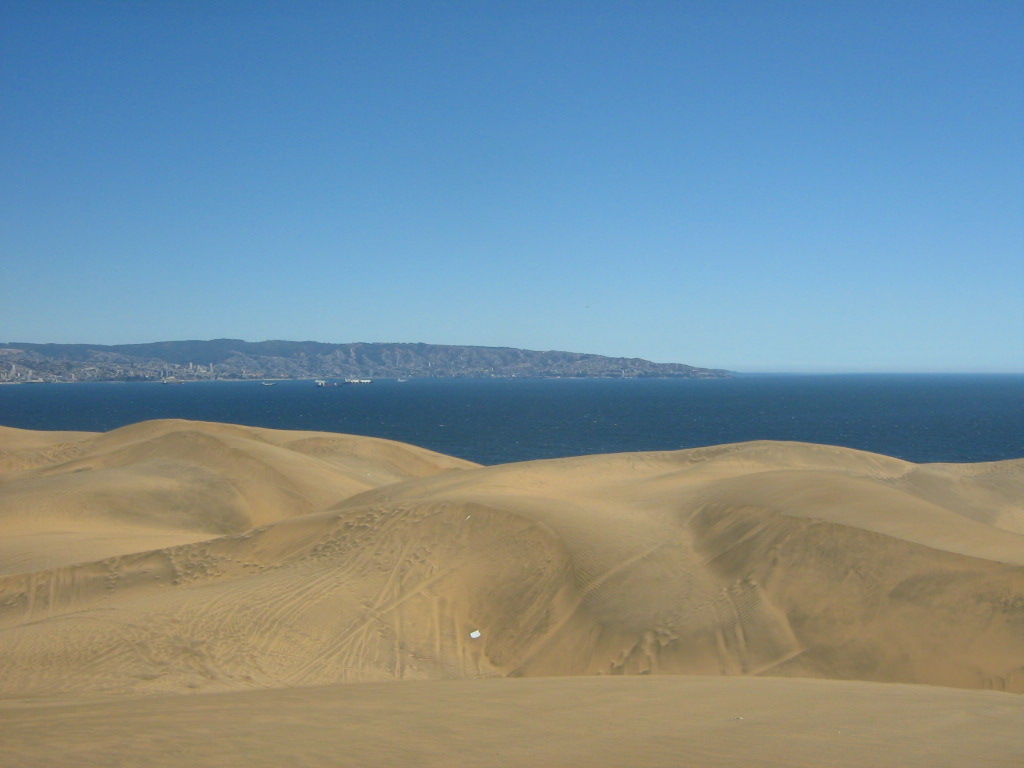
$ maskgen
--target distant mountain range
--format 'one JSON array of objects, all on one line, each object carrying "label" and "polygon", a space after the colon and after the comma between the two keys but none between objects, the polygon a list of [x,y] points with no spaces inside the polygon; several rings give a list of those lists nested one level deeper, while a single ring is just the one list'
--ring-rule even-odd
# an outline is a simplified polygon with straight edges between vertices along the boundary
[{"label": "distant mountain range", "polygon": [[503,347],[440,345],[417,343],[353,343],[341,344],[283,341],[248,342],[232,338],[207,341],[175,341],[125,345],[7,343],[0,346],[0,382],[253,379],[276,378],[310,379],[315,378],[496,377],[550,378],[555,377],[652,377],[717,378],[730,376],[729,372],[675,363],[658,363],[636,358],[622,358],[558,351],[535,351]]}]

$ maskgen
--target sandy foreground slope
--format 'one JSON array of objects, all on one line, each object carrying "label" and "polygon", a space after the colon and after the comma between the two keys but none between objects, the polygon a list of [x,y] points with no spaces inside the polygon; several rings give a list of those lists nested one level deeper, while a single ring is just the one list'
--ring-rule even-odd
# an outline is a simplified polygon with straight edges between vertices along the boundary
[{"label": "sandy foreground slope", "polygon": [[806,765],[1021,765],[1024,759],[1024,617],[1024,460],[970,465],[919,465],[847,449],[792,443],[748,443],[685,451],[594,456],[485,467],[387,440],[163,420],[105,433],[36,433],[0,427],[0,765],[236,765],[397,765]]},{"label": "sandy foreground slope", "polygon": [[56,768],[94,766],[302,768],[425,766],[434,767],[549,768],[622,766],[660,768],[1018,768],[1024,761],[1021,731],[1024,701],[1012,694],[908,685],[798,679],[666,676],[627,676],[350,684],[184,696],[151,696],[0,705],[0,763],[7,768]]}]

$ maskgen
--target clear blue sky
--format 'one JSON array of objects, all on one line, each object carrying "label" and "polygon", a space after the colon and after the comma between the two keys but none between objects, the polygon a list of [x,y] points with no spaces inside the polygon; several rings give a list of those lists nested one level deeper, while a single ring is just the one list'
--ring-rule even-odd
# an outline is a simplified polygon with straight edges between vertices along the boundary
[{"label": "clear blue sky", "polygon": [[977,0],[580,2],[217,2],[6,0],[0,7],[0,341],[117,343],[231,337],[249,340],[408,341],[569,350],[752,371],[1024,371],[1024,3]]}]

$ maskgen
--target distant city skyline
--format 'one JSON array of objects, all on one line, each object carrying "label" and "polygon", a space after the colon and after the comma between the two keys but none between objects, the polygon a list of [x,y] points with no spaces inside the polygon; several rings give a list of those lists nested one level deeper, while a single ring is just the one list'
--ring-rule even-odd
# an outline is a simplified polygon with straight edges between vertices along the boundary
[{"label": "distant city skyline", "polygon": [[2,179],[0,342],[122,344],[197,339],[404,342],[557,350],[751,372],[1024,372],[1024,7],[1018,2],[857,3],[635,2],[472,3],[238,2],[66,3],[11,0],[0,9]]}]

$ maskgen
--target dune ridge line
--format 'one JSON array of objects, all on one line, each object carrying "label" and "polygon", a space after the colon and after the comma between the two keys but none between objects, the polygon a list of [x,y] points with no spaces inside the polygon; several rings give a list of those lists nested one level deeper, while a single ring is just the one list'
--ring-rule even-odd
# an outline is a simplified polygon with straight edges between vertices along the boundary
[{"label": "dune ridge line", "polygon": [[[660,691],[676,703],[700,680],[771,680],[795,702],[811,677],[823,701],[829,685],[942,685],[952,700],[974,691],[1024,692],[1024,459],[973,465],[920,465],[841,447],[764,441],[678,451],[586,456],[485,467],[393,441],[339,434],[277,430],[163,419],[103,433],[44,433],[0,427],[0,656],[0,708],[18,718],[37,706],[54,707],[55,723],[80,711],[125,706],[146,714],[175,708],[158,694],[202,693],[222,697],[224,723],[279,694],[289,707],[304,707],[286,692],[302,687],[308,707],[352,683],[476,681],[496,707],[502,678],[549,679],[541,699],[554,703],[573,679],[642,676],[678,679]],[[713,697],[750,696],[760,688],[714,688]],[[995,708],[1013,711],[1024,700],[1011,695]],[[387,687],[371,698],[396,704]],[[447,701],[449,689],[421,688]],[[186,710],[175,710],[170,721],[184,724]]]}]

